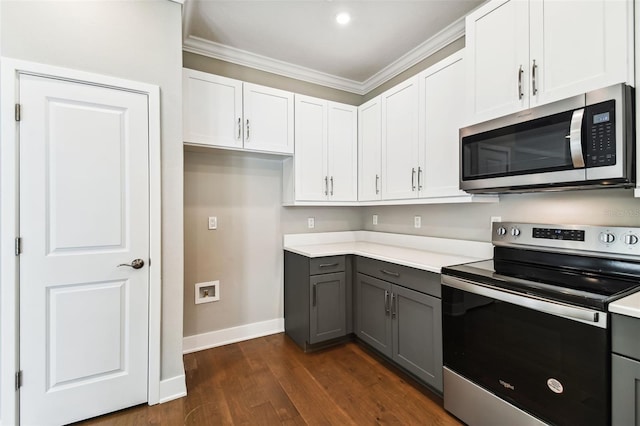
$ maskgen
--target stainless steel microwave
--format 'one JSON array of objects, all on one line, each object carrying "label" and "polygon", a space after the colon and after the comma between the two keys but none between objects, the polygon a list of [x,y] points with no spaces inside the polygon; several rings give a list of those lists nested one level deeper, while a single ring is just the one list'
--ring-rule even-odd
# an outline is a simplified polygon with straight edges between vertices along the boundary
[{"label": "stainless steel microwave", "polygon": [[635,181],[634,128],[634,107],[633,90],[630,86],[619,84],[468,127],[460,129],[460,188],[471,193],[492,193],[521,192],[590,187],[632,187]]}]

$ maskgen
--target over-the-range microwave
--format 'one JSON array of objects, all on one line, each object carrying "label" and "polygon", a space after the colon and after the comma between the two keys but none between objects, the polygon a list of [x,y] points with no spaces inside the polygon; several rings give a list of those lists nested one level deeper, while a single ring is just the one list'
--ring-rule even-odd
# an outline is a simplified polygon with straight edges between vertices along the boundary
[{"label": "over-the-range microwave", "polygon": [[536,107],[503,117],[460,129],[460,188],[471,193],[498,193],[569,189],[588,187],[632,187],[635,181],[634,128],[634,91],[630,86],[619,84],[549,104]]}]

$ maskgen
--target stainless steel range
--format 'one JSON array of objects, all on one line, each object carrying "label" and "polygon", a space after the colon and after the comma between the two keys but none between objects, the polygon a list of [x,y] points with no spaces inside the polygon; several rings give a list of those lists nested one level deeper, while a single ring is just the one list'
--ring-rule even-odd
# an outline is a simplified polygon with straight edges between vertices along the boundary
[{"label": "stainless steel range", "polygon": [[508,223],[493,224],[494,259],[442,268],[444,403],[447,410],[470,425],[606,425],[611,423],[610,380],[610,328],[608,318],[608,304],[640,289],[640,228]]}]

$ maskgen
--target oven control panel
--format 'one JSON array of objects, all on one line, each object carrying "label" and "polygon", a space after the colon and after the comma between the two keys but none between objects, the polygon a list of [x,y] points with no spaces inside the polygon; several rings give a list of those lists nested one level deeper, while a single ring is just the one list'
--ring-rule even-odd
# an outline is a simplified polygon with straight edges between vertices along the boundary
[{"label": "oven control panel", "polygon": [[640,262],[640,227],[615,227],[580,225],[560,225],[534,224],[510,222],[494,222],[492,229],[492,241],[494,245],[519,246],[534,246],[551,250],[555,249],[577,251],[596,252],[600,255],[610,255],[637,256]]}]

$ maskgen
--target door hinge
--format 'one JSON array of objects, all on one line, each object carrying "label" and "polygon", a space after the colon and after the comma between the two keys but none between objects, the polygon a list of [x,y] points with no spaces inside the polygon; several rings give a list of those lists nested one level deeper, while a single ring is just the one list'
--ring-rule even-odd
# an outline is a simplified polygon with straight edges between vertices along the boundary
[{"label": "door hinge", "polygon": [[16,122],[20,122],[21,120],[21,105],[19,104],[15,104],[15,120]]},{"label": "door hinge", "polygon": [[22,241],[21,237],[16,237],[15,242],[15,255],[18,256],[22,253]]},{"label": "door hinge", "polygon": [[16,391],[20,389],[22,386],[22,370],[21,370],[15,373],[15,389]]}]

